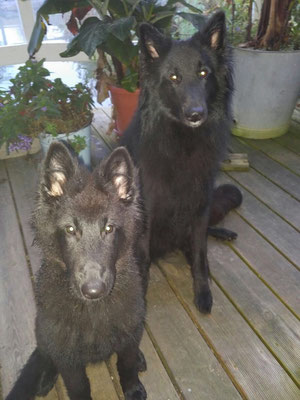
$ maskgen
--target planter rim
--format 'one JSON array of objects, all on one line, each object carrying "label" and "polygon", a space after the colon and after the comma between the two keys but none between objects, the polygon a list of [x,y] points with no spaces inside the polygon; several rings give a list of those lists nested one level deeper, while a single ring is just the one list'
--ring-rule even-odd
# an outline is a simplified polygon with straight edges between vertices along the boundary
[{"label": "planter rim", "polygon": [[121,88],[117,86],[110,84],[109,83],[108,88],[110,91],[111,89],[115,91],[115,92],[124,93],[122,92],[131,93],[136,93],[140,92],[140,88],[138,88],[133,92],[131,92],[123,88]]},{"label": "planter rim", "polygon": [[66,133],[60,133],[56,135],[58,136],[54,136],[50,133],[47,133],[43,131],[38,135],[38,138],[41,134],[42,135],[46,136],[44,135],[53,136],[54,138],[54,140],[59,137],[66,137],[73,134],[85,129],[90,126],[91,126],[92,122],[92,119],[91,121],[82,127],[76,130],[77,131],[73,131]]},{"label": "planter rim", "polygon": [[238,51],[251,52],[269,54],[284,54],[299,53],[300,55],[300,50],[285,50],[271,51],[258,49],[250,48],[243,48],[234,46],[233,49]]}]

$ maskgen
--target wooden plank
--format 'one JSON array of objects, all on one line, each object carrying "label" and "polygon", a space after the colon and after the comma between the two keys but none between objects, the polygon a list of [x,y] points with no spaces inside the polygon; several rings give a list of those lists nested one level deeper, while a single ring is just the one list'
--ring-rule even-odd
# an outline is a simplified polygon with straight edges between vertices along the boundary
[{"label": "wooden plank", "polygon": [[34,328],[35,306],[31,280],[28,272],[24,250],[14,206],[6,173],[3,162],[0,162],[0,225],[1,229],[0,234],[0,277],[0,335],[1,339],[0,354],[1,374],[3,395],[6,396],[14,383],[20,369],[25,363],[33,350],[35,346]]},{"label": "wooden plank", "polygon": [[100,136],[94,127],[92,127],[91,144],[91,160],[92,166],[95,166],[111,152],[111,151]]},{"label": "wooden plank", "polygon": [[146,399],[150,400],[166,399],[173,400],[181,400],[175,389],[164,367],[161,362],[157,353],[147,333],[145,331],[141,344],[141,350],[143,351],[147,364],[147,372],[140,374],[140,378],[146,389],[148,395]]},{"label": "wooden plank", "polygon": [[[173,400],[181,400],[175,389],[148,335],[145,330],[140,347],[144,354],[147,364],[147,371],[139,374],[140,379],[144,386],[147,392],[147,399],[150,400],[166,399]],[[114,381],[118,386],[118,392],[121,399],[123,400],[124,396],[119,381],[119,377],[116,366],[117,357],[115,354],[111,359],[109,363]]]},{"label": "wooden plank", "polygon": [[198,400],[201,392],[201,398],[213,400],[216,399],[236,399],[241,398],[238,392],[211,351],[195,326],[180,304],[156,265],[152,265],[150,270],[151,280],[147,298],[148,300],[148,313],[147,320],[150,327],[151,333],[155,338],[165,360],[182,392],[184,399],[189,400]]},{"label": "wooden plank", "polygon": [[224,174],[220,174],[218,181],[220,183],[232,183],[239,187],[243,195],[243,204],[235,211],[240,215],[259,232],[289,260],[298,268],[300,258],[299,239],[299,233],[272,211],[258,200],[250,193],[244,190],[240,185]]},{"label": "wooden plank", "polygon": [[[159,263],[173,289],[192,315],[192,318],[196,323],[215,349],[217,356],[222,359],[233,378],[237,383],[245,397],[251,399],[298,399],[298,391],[295,385],[273,356],[266,348],[235,308],[216,285],[212,285],[214,303],[211,316],[207,318],[199,313],[194,305],[193,300],[192,280],[185,259],[181,253],[171,255]],[[222,267],[218,264],[215,268]]]},{"label": "wooden plank", "polygon": [[[292,226],[299,231],[300,229],[300,215],[299,208],[300,204],[299,201],[294,198],[254,170],[250,169],[248,172],[240,173],[233,171],[227,171],[227,174],[249,191],[265,204],[287,221]],[[299,180],[299,186],[300,184],[300,178]]]},{"label": "wooden plank", "polygon": [[247,263],[255,272],[281,299],[296,314],[300,314],[300,294],[299,290],[300,280],[300,272],[291,264],[240,217],[236,213],[232,213],[228,219],[224,222],[224,226],[238,233],[238,238],[229,244]]},{"label": "wooden plank", "polygon": [[109,125],[111,121],[111,119],[104,110],[100,108],[94,111],[93,126],[94,128],[102,138],[109,148],[113,149],[113,148],[117,146],[118,142],[118,138],[115,130],[110,133],[107,133]]},{"label": "wooden plank", "polygon": [[290,374],[293,379],[300,385],[299,366],[300,349],[299,328],[299,322],[295,317],[278,299],[258,278],[228,246],[219,244],[221,243],[211,240],[209,255],[211,270],[214,277],[230,297],[231,300],[244,316],[248,322],[268,348]]},{"label": "wooden plank", "polygon": [[7,160],[6,164],[12,187],[22,228],[27,249],[28,252],[33,273],[34,273],[40,268],[40,253],[36,246],[33,246],[33,233],[30,224],[31,214],[34,206],[37,187],[38,175],[38,169],[40,162],[40,156],[24,158],[26,157],[17,158],[13,160]]},{"label": "wooden plank", "polygon": [[283,165],[288,168],[296,174],[300,175],[300,157],[293,152],[283,147],[270,139],[264,140],[242,139],[242,143],[243,142],[256,149],[260,150],[273,160],[277,161]]},{"label": "wooden plank", "polygon": [[293,132],[290,131],[284,135],[277,138],[273,139],[276,143],[280,144],[280,145],[285,147],[291,151],[300,155],[300,136],[296,134]]},{"label": "wooden plank", "polygon": [[233,137],[232,142],[232,146],[231,146],[234,151],[243,151],[248,153],[250,164],[255,170],[259,172],[300,201],[300,190],[299,177],[287,169],[277,162],[267,157],[261,152],[243,143],[239,140]]}]

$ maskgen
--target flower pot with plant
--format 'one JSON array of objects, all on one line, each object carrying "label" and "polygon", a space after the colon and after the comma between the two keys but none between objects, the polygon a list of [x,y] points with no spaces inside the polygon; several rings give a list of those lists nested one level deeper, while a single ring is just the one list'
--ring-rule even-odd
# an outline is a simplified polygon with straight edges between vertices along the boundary
[{"label": "flower pot with plant", "polygon": [[[28,60],[19,70],[15,78],[11,80],[12,85],[6,90],[0,90],[0,146],[4,146],[7,153],[30,149],[33,140],[40,138],[43,150],[48,150],[45,141],[64,140],[70,144],[88,166],[90,162],[90,138],[87,132],[92,120],[92,110],[93,101],[89,89],[80,82],[72,88],[64,84],[60,78],[53,80],[49,79],[50,72],[43,65],[44,59],[38,62]],[[79,130],[84,129],[83,135]]]},{"label": "flower pot with plant", "polygon": [[[293,0],[264,0],[260,10],[255,1],[226,0],[222,2],[227,12],[227,18],[229,22],[229,38],[234,46],[235,78],[235,92],[233,98],[233,104],[234,124],[233,133],[238,136],[256,139],[265,139],[279,136],[287,132],[292,114],[296,104],[300,89],[300,4]],[[253,21],[255,13],[258,18]]]},{"label": "flower pot with plant", "polygon": [[[49,14],[62,13],[72,11],[67,27],[76,35],[69,44],[66,51],[60,54],[64,57],[74,56],[83,50],[90,58],[98,51],[97,87],[98,91],[98,101],[102,102],[108,95],[109,87],[112,85],[131,93],[135,93],[134,97],[138,96],[139,78],[138,67],[138,54],[139,50],[138,41],[139,25],[144,22],[152,23],[156,27],[165,32],[170,30],[174,16],[178,16],[195,24],[203,23],[204,18],[199,9],[182,0],[166,0],[162,2],[158,0],[106,0],[83,0],[79,2],[75,0],[46,0],[37,13],[36,21],[28,48],[31,58],[37,52],[41,45],[49,18]],[[132,111],[125,110],[125,124],[123,116],[117,123],[123,130],[129,121],[128,113],[134,113],[134,106]],[[178,9],[179,2],[192,12],[184,12]],[[128,108],[128,93],[124,93],[120,96],[124,98]],[[96,15],[87,16],[92,8]],[[121,112],[118,106],[116,113],[117,119]],[[135,106],[137,102],[135,98],[134,102]]]}]

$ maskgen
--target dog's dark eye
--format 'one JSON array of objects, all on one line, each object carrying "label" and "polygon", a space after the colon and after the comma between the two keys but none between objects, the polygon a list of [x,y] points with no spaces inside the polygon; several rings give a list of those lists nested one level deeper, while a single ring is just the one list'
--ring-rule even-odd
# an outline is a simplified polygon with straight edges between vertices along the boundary
[{"label": "dog's dark eye", "polygon": [[207,68],[202,68],[198,73],[199,77],[202,78],[206,78],[208,76],[209,72]]},{"label": "dog's dark eye", "polygon": [[174,73],[175,74],[171,74],[169,78],[170,78],[171,81],[175,83],[179,83],[181,80],[180,76],[178,76],[178,75]]},{"label": "dog's dark eye", "polygon": [[68,234],[74,235],[76,234],[76,230],[74,226],[70,225],[67,225],[65,229]]},{"label": "dog's dark eye", "polygon": [[114,228],[114,226],[113,225],[109,225],[109,224],[105,226],[105,233],[108,234],[113,232]]}]

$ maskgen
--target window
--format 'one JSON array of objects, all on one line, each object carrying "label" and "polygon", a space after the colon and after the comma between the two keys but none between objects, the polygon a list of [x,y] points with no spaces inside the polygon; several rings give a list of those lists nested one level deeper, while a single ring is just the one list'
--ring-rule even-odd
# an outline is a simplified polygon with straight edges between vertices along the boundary
[{"label": "window", "polygon": [[[24,63],[28,58],[27,47],[35,21],[36,12],[44,2],[44,0],[0,0],[0,65],[10,65]],[[37,59],[46,58],[47,61],[87,61],[88,57],[82,52],[74,57],[63,59],[58,55],[66,49],[66,44],[72,36],[65,24],[69,20],[70,13],[51,15],[50,18],[51,25],[47,27],[47,35],[39,51],[36,56]]]},{"label": "window", "polygon": [[17,0],[2,0],[0,3],[0,46],[16,45],[26,43],[26,40],[23,28],[22,19],[21,21]]}]

